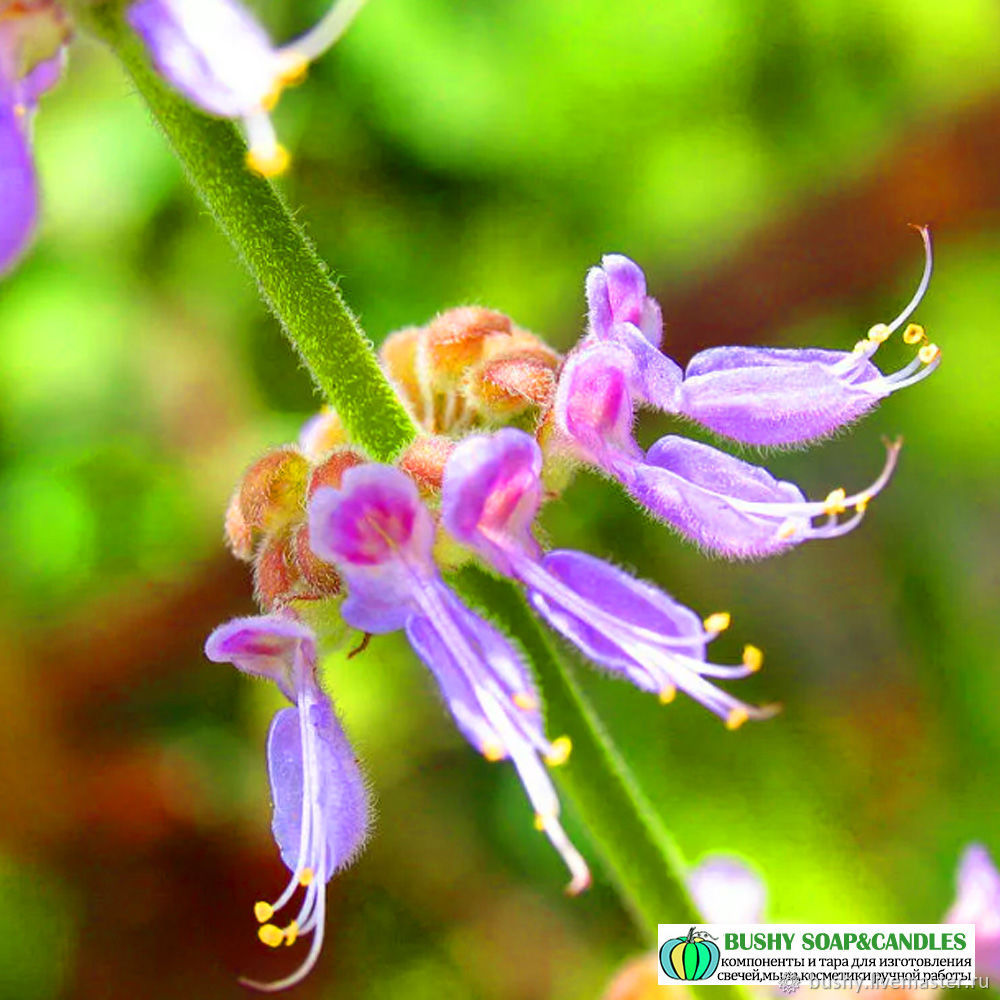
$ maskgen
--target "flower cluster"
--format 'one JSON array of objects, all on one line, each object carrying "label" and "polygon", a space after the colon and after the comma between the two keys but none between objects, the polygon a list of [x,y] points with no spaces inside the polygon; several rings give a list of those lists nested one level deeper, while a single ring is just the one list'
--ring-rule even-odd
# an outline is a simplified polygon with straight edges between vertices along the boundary
[{"label": "flower cluster", "polygon": [[[837,537],[854,528],[893,470],[900,446],[891,444],[882,474],[861,491],[835,490],[818,502],[759,467],[704,444],[668,435],[643,452],[632,435],[637,404],[688,417],[730,439],[756,445],[788,445],[817,439],[858,418],[888,394],[923,378],[938,365],[940,353],[912,323],[902,338],[919,349],[912,365],[886,376],[871,361],[877,347],[908,320],[928,285],[931,269],[931,240],[925,229],[926,267],[917,294],[895,321],[875,326],[851,352],[732,347],[702,353],[683,371],[659,350],[663,321],[639,268],[624,256],[609,256],[587,276],[588,332],[565,359],[498,313],[475,307],[456,309],[387,338],[380,360],[423,432],[393,465],[369,462],[346,438],[336,414],[323,412],[306,425],[298,442],[264,456],[250,468],[230,504],[226,532],[234,553],[252,563],[263,616],[223,624],[208,640],[208,656],[272,678],[297,707],[277,714],[268,744],[276,840],[293,878],[277,902],[257,904],[261,940],[273,947],[314,931],[313,947],[298,971],[270,988],[298,982],[315,961],[323,920],[321,884],[357,850],[366,829],[364,785],[335,714],[315,678],[316,647],[342,643],[351,628],[369,637],[401,630],[434,679],[459,731],[486,759],[512,762],[542,831],[569,869],[571,894],[589,885],[589,869],[560,824],[558,799],[547,768],[567,760],[570,738],[548,735],[530,666],[507,636],[463,601],[447,582],[448,573],[470,559],[515,582],[543,621],[596,665],[669,703],[680,690],[719,717],[730,730],[774,711],[745,703],[719,685],[755,673],[763,663],[760,649],[748,644],[738,664],[715,663],[708,655],[709,644],[731,624],[727,612],[702,618],[659,588],[585,552],[542,547],[535,529],[539,509],[565,486],[567,471],[586,463],[613,477],[650,512],[705,548],[732,557],[763,557],[812,539]],[[300,913],[283,930],[270,921],[301,884],[307,889]]]},{"label": "flower cluster", "polygon": [[[143,41],[156,68],[171,85],[205,112],[243,122],[249,146],[246,160],[252,169],[269,176],[285,170],[290,156],[277,139],[269,114],[284,89],[302,79],[308,65],[338,40],[365,0],[338,0],[312,29],[286,46],[275,47],[263,29],[236,0],[135,0],[127,6],[127,20]],[[36,223],[39,197],[31,149],[32,119],[41,96],[59,81],[72,28],[69,13],[58,0],[0,0],[0,275],[12,266],[29,242]]]}]

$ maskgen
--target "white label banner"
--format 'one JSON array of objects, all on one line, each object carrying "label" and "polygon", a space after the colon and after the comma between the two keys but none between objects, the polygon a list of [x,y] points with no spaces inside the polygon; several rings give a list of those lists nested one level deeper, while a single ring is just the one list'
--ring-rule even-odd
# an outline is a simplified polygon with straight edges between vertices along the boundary
[{"label": "white label banner", "polygon": [[975,929],[973,924],[810,924],[689,925],[659,924],[658,929],[658,984],[663,985],[705,984],[772,985],[788,995],[803,987],[848,989],[900,987],[921,988],[975,984]]}]

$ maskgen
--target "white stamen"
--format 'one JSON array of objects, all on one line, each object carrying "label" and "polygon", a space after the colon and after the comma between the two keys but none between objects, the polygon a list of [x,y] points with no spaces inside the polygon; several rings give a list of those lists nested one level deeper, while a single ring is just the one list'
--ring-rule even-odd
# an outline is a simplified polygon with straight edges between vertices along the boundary
[{"label": "white stamen", "polygon": [[366,0],[338,0],[315,26],[303,35],[283,48],[282,53],[300,57],[307,62],[313,61],[333,46],[342,36],[365,4]]}]

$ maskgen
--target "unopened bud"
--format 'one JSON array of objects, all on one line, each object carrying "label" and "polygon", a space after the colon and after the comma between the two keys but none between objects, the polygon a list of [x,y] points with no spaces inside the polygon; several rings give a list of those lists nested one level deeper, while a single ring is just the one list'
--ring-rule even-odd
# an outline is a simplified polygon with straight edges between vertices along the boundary
[{"label": "unopened bud", "polygon": [[456,443],[448,438],[434,435],[427,435],[416,438],[399,459],[399,467],[416,482],[419,488],[425,492],[435,492],[441,490],[444,467]]},{"label": "unopened bud", "polygon": [[244,476],[239,495],[240,510],[248,529],[270,533],[302,515],[306,483],[309,472],[308,460],[296,449],[290,446],[270,452],[251,466]]},{"label": "unopened bud", "polygon": [[[628,962],[619,970],[602,995],[601,1000],[658,1000],[663,995],[661,989],[657,984],[657,957],[655,953],[647,953]],[[689,993],[682,988],[681,997],[690,997]],[[670,996],[677,996],[676,992]]]},{"label": "unopened bud", "polygon": [[339,594],[342,588],[341,579],[333,566],[318,557],[311,549],[308,523],[303,523],[293,532],[291,549],[295,565],[302,577],[309,586],[310,596],[321,597],[333,596]]},{"label": "unopened bud", "polygon": [[417,352],[419,340],[425,331],[421,327],[408,327],[390,334],[384,341],[379,351],[380,362],[386,374],[403,397],[412,412],[422,417],[423,399],[418,372]]},{"label": "unopened bud", "polygon": [[533,351],[521,351],[484,362],[470,373],[464,390],[474,405],[495,417],[507,418],[515,415],[530,407],[547,408],[553,399],[555,384],[554,366],[546,354]]},{"label": "unopened bud", "polygon": [[306,495],[309,500],[319,487],[327,486],[339,489],[341,485],[343,474],[350,468],[363,464],[366,460],[358,453],[346,448],[337,451],[313,468]]},{"label": "unopened bud", "polygon": [[454,384],[470,365],[474,364],[482,356],[485,340],[491,336],[509,337],[511,330],[511,320],[503,314],[483,307],[469,306],[451,309],[439,315],[428,326],[422,343],[434,386]]},{"label": "unopened bud", "polygon": [[289,535],[281,534],[265,540],[258,550],[254,567],[254,583],[255,597],[263,609],[272,610],[284,605],[295,596],[294,591],[300,577],[292,560]]},{"label": "unopened bud", "polygon": [[247,562],[251,560],[253,553],[254,541],[253,532],[244,518],[241,507],[241,490],[237,489],[231,499],[226,512],[224,526],[224,531],[227,544],[234,556],[239,559]]}]

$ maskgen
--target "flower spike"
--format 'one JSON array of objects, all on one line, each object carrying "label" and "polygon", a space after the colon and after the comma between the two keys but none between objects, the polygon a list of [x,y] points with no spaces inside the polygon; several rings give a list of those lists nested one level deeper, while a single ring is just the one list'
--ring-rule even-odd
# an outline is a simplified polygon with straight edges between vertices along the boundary
[{"label": "flower spike", "polygon": [[[272,830],[283,861],[292,874],[283,891],[274,901],[259,901],[254,908],[260,942],[272,947],[295,944],[300,936],[314,935],[308,953],[293,974],[268,984],[242,979],[243,984],[265,992],[275,992],[299,983],[317,962],[322,946],[325,922],[325,886],[335,872],[349,864],[364,844],[369,824],[369,807],[366,787],[355,756],[329,700],[316,681],[316,638],[308,627],[287,616],[271,615],[253,618],[236,619],[217,628],[206,642],[205,653],[212,661],[232,663],[244,672],[273,679],[295,706],[279,710],[272,721],[267,744],[268,768],[274,806]],[[282,928],[271,920],[288,906],[301,888],[304,892],[297,914]]]},{"label": "flower spike", "polygon": [[531,534],[531,526],[542,499],[541,471],[542,455],[537,443],[522,431],[507,427],[490,436],[469,437],[457,447],[446,467],[442,497],[442,519],[449,532],[479,553],[499,571],[520,581],[527,589],[530,603],[548,623],[591,659],[668,702],[678,688],[713,711],[732,729],[751,718],[764,718],[774,711],[747,706],[705,678],[737,679],[755,672],[761,665],[761,653],[749,646],[742,665],[726,666],[706,662],[706,645],[730,624],[727,614],[715,614],[702,623],[694,613],[651,585],[634,579],[619,569],[584,553],[558,550],[543,554]]},{"label": "flower spike", "polygon": [[434,523],[413,482],[399,469],[372,464],[347,470],[339,490],[327,487],[316,490],[309,505],[309,533],[315,554],[338,565],[350,590],[341,610],[345,622],[365,632],[383,633],[403,628],[412,647],[434,675],[453,718],[466,739],[490,761],[511,759],[536,814],[536,822],[562,857],[571,874],[569,893],[581,892],[591,881],[588,867],[559,824],[559,802],[545,766],[566,759],[567,741],[546,739],[537,695],[529,670],[503,634],[464,605],[444,583],[433,559]]}]

